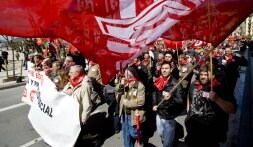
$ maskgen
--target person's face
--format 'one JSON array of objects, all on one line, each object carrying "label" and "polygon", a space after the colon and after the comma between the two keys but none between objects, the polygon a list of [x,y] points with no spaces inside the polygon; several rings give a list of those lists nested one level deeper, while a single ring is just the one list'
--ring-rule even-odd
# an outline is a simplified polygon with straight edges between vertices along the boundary
[{"label": "person's face", "polygon": [[132,74],[127,70],[125,70],[124,75],[125,79],[129,79],[132,78]]},{"label": "person's face", "polygon": [[42,63],[42,69],[44,70],[49,69],[51,68],[44,63]]},{"label": "person's face", "polygon": [[183,57],[179,56],[179,60],[180,62],[184,60]]},{"label": "person's face", "polygon": [[161,67],[161,73],[163,77],[168,77],[169,76],[171,71],[170,66],[169,64],[163,64]]},{"label": "person's face", "polygon": [[39,62],[39,60],[35,55],[34,57],[34,62],[37,63]]},{"label": "person's face", "polygon": [[202,85],[206,85],[208,82],[208,72],[200,72],[200,78],[199,76],[200,80],[200,81]]},{"label": "person's face", "polygon": [[149,59],[149,55],[148,54],[144,54],[144,59]]},{"label": "person's face", "polygon": [[71,68],[69,72],[69,78],[72,80],[74,80],[78,77],[79,73],[79,72],[72,68]]},{"label": "person's face", "polygon": [[33,61],[33,57],[29,57],[28,59],[29,61]]},{"label": "person's face", "polygon": [[230,55],[232,52],[233,51],[229,48],[226,48],[225,51],[225,55]]},{"label": "person's face", "polygon": [[171,61],[172,59],[172,55],[170,54],[166,54],[165,57],[166,62],[167,61]]},{"label": "person's face", "polygon": [[58,64],[53,64],[52,67],[53,70],[56,71],[60,68],[56,65]]}]

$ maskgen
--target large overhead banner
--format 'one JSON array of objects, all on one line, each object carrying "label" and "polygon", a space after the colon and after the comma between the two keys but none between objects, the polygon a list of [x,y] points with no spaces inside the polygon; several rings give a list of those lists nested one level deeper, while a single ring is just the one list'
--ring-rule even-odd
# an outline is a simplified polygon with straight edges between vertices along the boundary
[{"label": "large overhead banner", "polygon": [[188,39],[196,39],[211,43],[215,46],[222,42],[241,22],[253,12],[253,0],[49,0],[42,0],[38,1],[32,0],[1,0],[0,10],[0,34],[28,37],[39,37],[62,38],[73,44],[85,57],[100,64],[103,82],[105,83],[109,82],[116,72],[127,65],[127,63],[141,54],[146,49],[146,45],[152,43],[159,37],[175,41],[180,41]]}]

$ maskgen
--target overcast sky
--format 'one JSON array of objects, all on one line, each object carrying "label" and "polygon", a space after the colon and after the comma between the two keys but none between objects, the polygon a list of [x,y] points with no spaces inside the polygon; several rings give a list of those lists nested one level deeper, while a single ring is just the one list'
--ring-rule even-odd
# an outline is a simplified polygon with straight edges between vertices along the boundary
[{"label": "overcast sky", "polygon": [[0,40],[5,40],[1,35],[0,36]]}]

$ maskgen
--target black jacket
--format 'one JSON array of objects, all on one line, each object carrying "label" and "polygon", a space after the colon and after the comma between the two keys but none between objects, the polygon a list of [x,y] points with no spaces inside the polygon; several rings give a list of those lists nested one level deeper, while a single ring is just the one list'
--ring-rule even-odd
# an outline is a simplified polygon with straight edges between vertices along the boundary
[{"label": "black jacket", "polygon": [[[168,100],[164,100],[158,108],[157,110],[157,114],[163,119],[173,119],[179,115],[183,110],[185,107],[186,101],[183,97],[183,89],[181,85],[181,83],[172,94],[171,98]],[[175,78],[171,77],[168,82],[163,89],[164,90],[159,91],[154,85],[154,88],[152,94],[152,104],[153,106],[157,105],[161,102],[164,97],[162,94],[163,91],[170,92],[175,85],[176,85],[178,81]]]}]

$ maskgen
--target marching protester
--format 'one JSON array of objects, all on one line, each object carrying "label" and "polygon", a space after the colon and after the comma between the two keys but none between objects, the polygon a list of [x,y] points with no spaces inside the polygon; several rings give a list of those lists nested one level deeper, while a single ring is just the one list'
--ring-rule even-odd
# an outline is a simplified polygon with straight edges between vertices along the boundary
[{"label": "marching protester", "polygon": [[50,58],[47,58],[45,59],[41,62],[42,66],[42,70],[44,71],[47,76],[52,72],[52,63]]},{"label": "marching protester", "polygon": [[238,79],[240,74],[239,75],[240,58],[234,55],[230,47],[225,49],[225,54],[218,59],[219,60],[219,64],[225,72],[226,76],[228,80],[228,87],[229,92],[233,93],[236,85],[237,79]]},{"label": "marching protester", "polygon": [[69,81],[63,90],[64,92],[70,95],[73,94],[75,95],[80,105],[80,120],[82,125],[84,125],[86,121],[89,117],[91,112],[92,103],[91,102],[91,94],[92,90],[90,85],[91,85],[89,78],[85,75],[81,65],[75,65],[70,67],[69,76]]},{"label": "marching protester", "polygon": [[[64,86],[63,92],[64,92],[69,95],[74,95],[76,98],[78,102],[80,107],[79,109],[80,123],[82,128],[82,130],[85,125],[86,122],[90,116],[92,111],[92,101],[91,103],[92,95],[92,88],[90,79],[86,76],[81,65],[75,65],[70,67],[69,76],[69,81],[65,87]],[[84,133],[81,132],[79,136],[79,141],[78,139],[77,143],[81,142],[81,138],[83,137],[80,135]]]},{"label": "marching protester", "polygon": [[[188,74],[189,71],[192,66],[192,64],[189,60],[189,58],[187,58],[186,54],[182,54],[180,55],[179,56],[179,75],[180,79],[179,77],[180,81],[184,76]],[[182,87],[184,88],[185,92],[187,92],[189,88],[191,81],[193,73],[190,73],[182,82]]]},{"label": "marching protester", "polygon": [[101,85],[103,85],[102,82],[100,70],[99,65],[93,61],[90,61],[89,63],[90,69],[88,71],[88,75],[87,73],[88,77],[89,77],[93,79],[98,83]]},{"label": "marching protester", "polygon": [[58,91],[64,90],[63,89],[68,82],[69,81],[68,78],[68,72],[64,69],[59,69],[57,72],[57,76],[52,78],[54,79],[52,80],[55,84],[57,88]]},{"label": "marching protester", "polygon": [[143,55],[143,60],[142,60],[140,65],[142,70],[147,74],[148,78],[148,80],[151,80],[152,78],[152,72],[154,64],[150,57],[149,53],[147,52],[146,51]]},{"label": "marching protester", "polygon": [[105,102],[103,92],[104,85],[103,85],[101,76],[100,69],[99,65],[93,61],[90,61],[89,63],[90,69],[88,71],[87,75],[90,79],[94,90],[96,93],[94,101],[96,103],[93,103],[97,106],[98,106]]},{"label": "marching protester", "polygon": [[[157,129],[158,133],[160,136],[164,147],[172,147],[173,145],[174,137],[176,129],[176,122],[175,118],[181,113],[184,107],[183,91],[181,85],[178,87],[173,91],[171,91],[176,84],[177,84],[177,80],[173,77],[171,75],[171,70],[170,63],[166,61],[162,63],[161,68],[161,76],[154,82],[154,86],[153,95],[152,93],[153,101],[152,103],[153,107],[153,111],[157,112],[156,119]],[[160,105],[158,104],[161,103]]]},{"label": "marching protester", "polygon": [[61,63],[58,61],[54,61],[52,64],[52,70],[50,74],[48,76],[54,83],[55,79],[56,79],[60,78],[58,76],[58,71],[61,70]]},{"label": "marching protester", "polygon": [[[226,134],[228,127],[228,121],[229,113],[235,113],[236,109],[236,103],[234,98],[232,94],[227,91],[226,83],[221,83],[216,79],[215,74],[212,78],[210,71],[207,66],[202,66],[200,69],[200,74],[198,80],[192,83],[189,90],[189,95],[187,101],[187,112],[188,110],[187,116],[185,120],[185,126],[187,131],[186,142],[189,147],[219,147],[219,142],[226,142]],[[213,81],[211,86],[211,80]]]},{"label": "marching protester", "polygon": [[108,118],[111,123],[113,127],[113,132],[115,133],[119,133],[121,128],[120,126],[119,113],[119,107],[118,103],[116,99],[115,88],[116,84],[115,81],[115,77],[108,83],[110,84],[106,84],[103,90],[103,94],[105,98],[105,100],[108,105]]},{"label": "marching protester", "polygon": [[142,136],[142,131],[143,126],[142,124],[145,120],[145,112],[143,109],[143,107],[145,103],[145,88],[143,84],[142,84],[136,71],[133,67],[129,67],[125,70],[124,74],[124,78],[121,79],[120,83],[116,85],[116,90],[120,95],[120,111],[119,116],[121,116],[122,120],[123,141],[125,147],[134,147],[136,140],[139,145],[143,145]]},{"label": "marching protester", "polygon": [[69,71],[71,66],[76,65],[75,62],[74,62],[72,57],[70,56],[66,56],[66,57],[63,64],[64,70],[65,68],[68,72]]},{"label": "marching protester", "polygon": [[179,78],[179,71],[176,65],[176,62],[173,57],[173,53],[171,52],[165,52],[165,61],[169,62],[171,67],[171,75],[178,80]]},{"label": "marching protester", "polygon": [[34,68],[35,66],[34,58],[34,54],[32,53],[28,55],[28,59],[26,63],[25,61],[25,68],[26,70],[30,68]]},{"label": "marching protester", "polygon": [[35,70],[42,70],[42,64],[43,58],[41,54],[35,54],[33,58],[35,66]]}]

